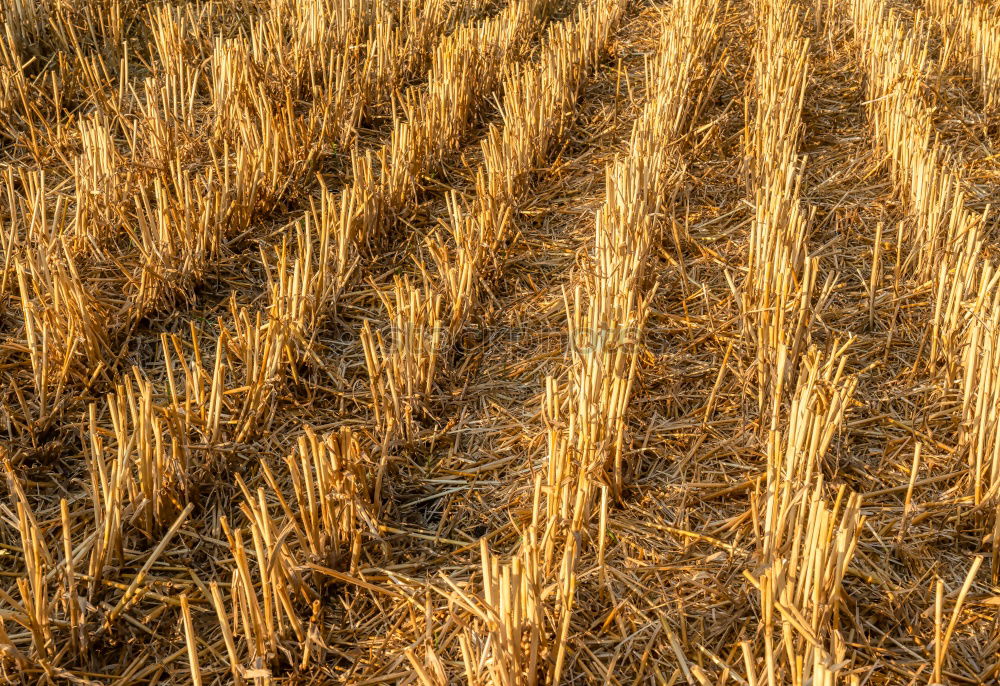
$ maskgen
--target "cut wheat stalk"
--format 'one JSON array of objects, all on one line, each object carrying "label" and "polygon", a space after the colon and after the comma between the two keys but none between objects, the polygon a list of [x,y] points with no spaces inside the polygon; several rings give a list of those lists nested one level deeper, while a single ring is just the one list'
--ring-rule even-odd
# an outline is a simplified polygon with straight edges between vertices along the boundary
[{"label": "cut wheat stalk", "polygon": [[[63,385],[72,379],[89,386],[113,356],[107,325],[109,310],[101,301],[100,296],[86,287],[65,240],[52,243],[40,242],[24,252],[24,261],[16,265],[17,280],[25,326],[25,338],[31,353],[37,383],[36,392],[43,396],[45,387]],[[41,336],[48,344],[43,354],[39,340]],[[48,359],[38,359],[44,354]]]},{"label": "cut wheat stalk", "polygon": [[154,180],[152,194],[141,191],[134,199],[138,230],[133,236],[140,255],[139,273],[126,273],[130,281],[133,318],[140,319],[163,308],[190,299],[192,287],[204,277],[212,256],[217,255],[221,244],[218,198],[212,195],[202,196],[190,174],[175,166],[173,177],[169,182],[159,178]]},{"label": "cut wheat stalk", "polygon": [[124,559],[122,533],[125,523],[123,515],[124,483],[128,466],[124,461],[116,459],[109,464],[105,458],[105,444],[98,426],[96,405],[91,404],[88,409],[89,440],[86,444],[88,449],[88,469],[91,482],[89,495],[92,504],[94,537],[88,562],[88,574],[91,578],[90,593],[93,594],[99,585],[106,568]]},{"label": "cut wheat stalk", "polygon": [[[764,571],[756,576],[748,571],[743,573],[759,593],[762,616],[758,634],[760,652],[747,660],[749,683],[765,681],[772,686],[778,684],[837,683],[845,665],[846,645],[836,619],[844,604],[842,583],[861,533],[860,496],[850,493],[844,505],[845,487],[840,488],[832,508],[824,499],[824,472],[836,472],[824,464],[831,440],[843,422],[845,410],[855,388],[856,379],[844,375],[845,360],[841,347],[824,360],[811,348],[793,374],[798,378],[790,405],[784,411],[780,396],[775,396],[767,448],[767,488],[760,520],[761,534],[758,547],[759,565]],[[779,365],[787,364],[788,357],[781,347],[778,355]]]},{"label": "cut wheat stalk", "polygon": [[[173,435],[190,437],[192,441],[197,436],[205,447],[209,448],[221,442],[224,418],[227,370],[224,346],[216,346],[214,361],[211,367],[205,366],[202,361],[200,338],[192,322],[189,343],[193,353],[189,360],[184,350],[184,344],[178,336],[161,335],[160,341],[163,355],[168,397],[165,413]],[[175,359],[179,360],[181,373],[175,371]]]},{"label": "cut wheat stalk", "polygon": [[[564,385],[548,377],[543,404],[548,456],[545,474],[536,479],[532,520],[511,565],[499,565],[483,543],[482,557],[485,599],[480,603],[492,642],[488,652],[489,671],[481,675],[472,657],[476,648],[470,637],[463,640],[466,668],[472,679],[504,684],[560,683],[568,654],[581,540],[591,521],[596,492],[604,485],[621,494],[625,415],[636,373],[642,333],[652,292],[645,275],[645,261],[656,237],[655,218],[663,211],[678,162],[676,144],[689,124],[685,115],[691,112],[691,91],[717,38],[715,20],[720,4],[711,1],[691,0],[676,6],[663,23],[658,59],[650,70],[650,98],[635,123],[627,152],[607,167],[605,200],[595,217],[594,266],[586,287],[564,295],[569,337],[569,377]],[[554,584],[555,595],[547,599],[537,589]]]},{"label": "cut wheat stalk", "polygon": [[948,61],[954,60],[962,71],[978,80],[981,91],[982,101],[988,111],[994,112],[1000,103],[1000,17],[988,4],[972,2],[949,2],[945,0],[925,0],[924,4],[930,15],[940,26],[946,45],[942,52]]},{"label": "cut wheat stalk", "polygon": [[481,291],[495,275],[498,265],[497,252],[507,241],[508,228],[529,184],[531,171],[543,163],[559,141],[584,79],[595,67],[606,50],[626,8],[626,3],[615,0],[604,0],[593,5],[581,6],[571,20],[553,26],[548,33],[543,50],[537,61],[515,67],[504,80],[501,126],[492,126],[482,143],[483,163],[476,173],[474,204],[463,211],[456,195],[448,199],[451,212],[445,227],[456,247],[453,252],[440,232],[431,240],[430,250],[445,283],[451,315],[449,319],[450,332],[455,337],[477,310]]},{"label": "cut wheat stalk", "polygon": [[552,7],[550,0],[515,0],[497,15],[474,25],[463,27],[446,38],[436,49],[432,58],[426,89],[416,93],[408,91],[401,105],[407,120],[397,120],[388,142],[377,154],[382,173],[375,190],[383,213],[389,217],[403,209],[416,190],[415,181],[438,166],[446,153],[454,149],[471,120],[474,110],[499,84],[503,66],[517,57],[540,30]]},{"label": "cut wheat stalk", "polygon": [[27,629],[30,635],[30,645],[27,650],[20,649],[5,635],[6,651],[16,651],[17,655],[28,655],[47,673],[51,674],[61,653],[56,644],[57,621],[49,580],[49,571],[54,567],[54,559],[48,547],[45,534],[29,504],[17,477],[9,463],[5,461],[4,469],[12,499],[16,504],[16,522],[23,552],[24,576],[17,576],[16,583],[21,602],[16,604],[8,594],[4,599],[7,604],[13,604],[10,618]]},{"label": "cut wheat stalk", "polygon": [[[985,215],[966,209],[961,174],[950,165],[947,153],[934,139],[931,108],[922,99],[919,80],[927,62],[927,46],[920,39],[927,29],[919,18],[914,32],[908,32],[895,14],[885,15],[881,4],[865,0],[858,0],[851,5],[858,38],[865,43],[872,93],[881,100],[870,105],[875,127],[890,156],[898,181],[908,192],[912,220],[917,228],[915,265],[920,276],[933,284],[933,312],[929,361],[941,369],[940,379],[946,389],[957,383],[962,395],[959,446],[968,459],[968,489],[974,504],[973,514],[985,536],[999,529],[1000,517],[980,515],[994,501],[997,487],[996,422],[989,404],[994,402],[993,357],[996,310],[996,269],[984,256]],[[997,543],[993,540],[993,578],[998,574]]]},{"label": "cut wheat stalk", "polygon": [[[586,470],[610,486],[616,497],[622,492],[624,419],[629,402],[650,298],[654,289],[648,283],[645,261],[658,240],[657,219],[669,206],[672,189],[683,166],[678,143],[686,132],[698,98],[692,97],[695,86],[708,72],[705,60],[718,40],[716,21],[720,5],[712,2],[684,2],[674,9],[662,30],[658,58],[649,69],[650,93],[633,127],[626,154],[613,161],[605,171],[605,199],[595,218],[594,269],[585,316],[576,301],[571,312],[567,303],[572,359],[571,384],[577,397],[577,430],[590,434],[584,441],[595,454],[583,461]],[[595,425],[585,428],[595,417],[605,427]]]},{"label": "cut wheat stalk", "polygon": [[114,226],[128,221],[129,193],[140,181],[127,164],[124,156],[112,138],[112,125],[107,116],[97,114],[91,117],[82,118],[79,123],[82,152],[75,160],[73,170],[77,203],[73,226],[73,247],[81,251],[88,248],[99,254],[115,233]]},{"label": "cut wheat stalk", "polygon": [[201,686],[203,682],[199,658],[198,642],[191,615],[189,601],[186,594],[182,594],[180,600],[186,646],[188,655],[189,667],[193,686]]},{"label": "cut wheat stalk", "polygon": [[954,364],[960,347],[962,303],[974,293],[979,276],[985,217],[966,208],[964,180],[949,160],[948,151],[937,142],[933,122],[933,109],[923,96],[923,83],[929,69],[926,22],[918,16],[912,29],[906,27],[898,15],[885,9],[878,0],[851,0],[849,8],[869,79],[869,111],[875,138],[888,155],[894,180],[909,204],[908,228],[912,231],[911,253],[904,263],[919,280],[932,283],[935,294],[929,364],[941,370],[940,377],[949,385],[959,373]]},{"label": "cut wheat stalk", "polygon": [[[236,564],[231,591],[232,621],[218,584],[212,584],[211,597],[224,638],[232,672],[237,680],[268,674],[268,667],[281,652],[296,644],[302,652],[301,670],[323,657],[323,646],[314,642],[301,615],[311,606],[314,622],[325,587],[326,574],[309,573],[310,567],[325,570],[348,569],[355,574],[363,553],[363,542],[378,540],[379,536],[371,484],[366,473],[368,466],[357,439],[348,428],[320,438],[308,428],[299,440],[297,451],[284,459],[284,468],[277,473],[264,465],[264,480],[269,490],[260,487],[254,493],[239,476],[237,480],[244,497],[243,512],[249,522],[258,575],[253,575],[248,552],[240,528],[233,531],[223,522]],[[242,667],[243,663],[253,665],[248,671]],[[374,556],[370,550],[364,552],[366,558]],[[276,513],[270,502],[277,501]],[[242,652],[237,639],[244,645]]]},{"label": "cut wheat stalk", "polygon": [[[142,377],[138,369],[133,369],[133,379],[128,380],[106,399],[115,441],[115,463],[120,463],[124,472],[125,505],[139,528],[154,541],[163,529],[173,522],[178,512],[187,502],[187,494],[190,490],[190,468],[186,447],[187,437],[171,435],[172,424],[165,421],[162,410],[154,401],[152,385]],[[92,462],[101,458],[95,455]]]},{"label": "cut wheat stalk", "polygon": [[1000,515],[995,505],[1000,497],[1000,417],[997,412],[1000,401],[1000,286],[1000,278],[994,266],[988,264],[984,270],[978,294],[968,314],[968,327],[965,333],[961,362],[963,373],[960,384],[963,393],[962,404],[962,431],[960,435],[960,444],[966,452],[970,474],[970,489],[974,506],[973,512],[985,535],[992,535],[991,571],[994,581],[1000,576],[1000,540],[996,540],[1000,527]]},{"label": "cut wheat stalk", "polygon": [[417,437],[419,420],[429,410],[444,333],[441,296],[432,292],[428,284],[414,286],[409,279],[396,277],[391,299],[387,294],[379,293],[388,314],[389,324],[388,336],[373,330],[369,322],[365,321],[361,336],[370,383],[374,418],[381,437],[387,443],[400,438],[411,444]]},{"label": "cut wheat stalk", "polygon": [[798,150],[803,128],[801,115],[808,74],[809,41],[805,39],[799,9],[790,2],[757,2],[755,6],[756,25],[759,37],[754,54],[754,114],[745,134],[745,144],[749,166],[750,188],[756,210],[751,229],[747,276],[743,289],[743,306],[756,352],[757,392],[759,405],[763,410],[766,397],[783,384],[776,376],[777,350],[784,347],[788,368],[793,369],[808,343],[816,265],[808,256],[809,215],[800,200],[803,165]]},{"label": "cut wheat stalk", "polygon": [[[408,92],[404,108],[409,118],[395,122],[389,141],[376,154],[352,152],[352,181],[334,201],[324,188],[319,206],[314,206],[304,221],[305,234],[299,233],[299,259],[290,265],[283,248],[278,254],[276,275],[272,276],[267,324],[268,341],[252,344],[265,350],[269,363],[246,385],[253,390],[248,404],[261,409],[245,409],[245,426],[260,426],[258,420],[279,384],[283,370],[277,359],[283,356],[294,365],[304,344],[322,318],[333,314],[337,294],[345,287],[362,245],[385,234],[389,223],[416,195],[413,180],[433,171],[447,152],[456,146],[477,105],[486,98],[499,81],[492,60],[503,64],[517,56],[538,31],[549,9],[548,2],[520,0],[485,21],[463,27],[444,39],[433,52],[426,89]],[[364,335],[376,406],[387,410],[378,414],[377,422],[388,432],[383,440],[392,441],[399,426],[412,439],[412,411],[423,402],[417,395],[427,396],[433,377],[409,381],[402,377],[392,379],[410,389],[384,387],[383,372],[393,376],[416,369],[410,361],[406,369],[387,370],[376,359],[389,351],[378,352],[370,331]],[[393,335],[412,336],[416,330],[406,333],[399,327]],[[429,322],[439,338],[434,322],[440,315],[434,313]],[[315,263],[309,255],[314,248],[320,250]],[[376,174],[376,158],[382,174]],[[317,227],[315,238],[308,230]],[[399,400],[402,392],[409,400]]]},{"label": "cut wheat stalk", "polygon": [[956,598],[946,630],[942,631],[942,623],[944,600],[944,584],[939,578],[935,585],[935,618],[933,670],[930,683],[937,684],[944,683],[942,678],[948,654],[948,648],[954,632],[965,600],[983,560],[983,557],[976,557],[973,561]]},{"label": "cut wheat stalk", "polygon": [[129,585],[125,589],[118,603],[107,614],[102,630],[112,625],[122,614],[125,610],[139,601],[144,594],[140,587],[150,570],[160,557],[191,513],[194,508],[193,503],[188,503],[169,527],[149,554]]},{"label": "cut wheat stalk", "polygon": [[[147,684],[328,682],[537,686],[565,683],[819,684],[994,683],[1000,674],[990,620],[998,598],[982,567],[1000,568],[998,367],[1000,292],[991,215],[980,210],[995,182],[987,47],[997,15],[991,3],[927,1],[929,21],[892,0],[724,3],[545,0],[0,0],[0,456],[8,486],[0,503],[0,683]],[[851,359],[813,349],[852,334]],[[965,86],[984,110],[950,107]]]},{"label": "cut wheat stalk", "polygon": [[377,10],[380,14],[373,22],[373,29],[368,40],[365,61],[358,69],[364,80],[362,93],[375,108],[388,103],[415,73],[423,73],[431,64],[435,50],[435,41],[466,16],[475,16],[487,3],[474,2],[461,5],[435,0],[423,0],[408,4],[402,12],[390,3],[383,4]]},{"label": "cut wheat stalk", "polygon": [[314,337],[327,318],[336,313],[337,302],[357,263],[355,237],[349,234],[350,222],[332,214],[331,205],[335,200],[324,185],[319,203],[313,203],[311,209],[295,227],[295,258],[291,258],[289,247],[285,241],[275,253],[273,268],[267,254],[262,254],[268,277],[268,293],[269,307],[267,316],[271,326],[287,329],[293,357],[287,361],[294,366],[310,347]]},{"label": "cut wheat stalk", "polygon": [[[198,22],[189,11],[164,8],[151,14],[157,72],[145,82],[140,114],[145,149],[138,151],[146,167],[159,170],[151,179],[152,198],[139,186],[131,213],[140,227],[131,233],[139,255],[140,269],[125,273],[132,284],[136,319],[170,307],[177,299],[188,299],[192,289],[204,279],[206,267],[217,257],[224,237],[243,234],[257,218],[273,210],[297,186],[313,176],[332,136],[348,147],[364,112],[374,104],[375,90],[370,79],[381,80],[390,76],[365,66],[366,52],[358,50],[368,33],[377,34],[373,21],[391,8],[379,2],[370,14],[353,1],[315,0],[301,5],[275,4],[266,15],[252,23],[247,34],[227,40],[205,41],[192,50],[187,35]],[[413,77],[426,61],[433,42],[463,14],[439,2],[430,0],[423,9],[412,8],[405,27],[399,27],[388,54],[380,53],[380,65],[388,60],[398,68],[387,87],[397,89],[400,80]],[[207,154],[202,154],[198,171],[189,172],[202,117],[201,91],[209,95],[210,130]],[[80,219],[85,241],[102,232],[92,219],[106,202]],[[96,172],[81,165],[77,192],[85,191]],[[277,94],[261,72],[284,85]],[[349,78],[358,69],[368,75],[363,80]],[[308,105],[302,113],[295,101],[306,97]]]},{"label": "cut wheat stalk", "polygon": [[297,359],[289,351],[288,347],[292,336],[292,322],[275,318],[269,318],[259,311],[255,313],[237,305],[234,297],[230,301],[230,311],[232,315],[232,329],[222,327],[217,347],[225,350],[227,359],[234,375],[238,375],[240,391],[234,421],[236,428],[234,434],[236,441],[244,441],[251,437],[267,431],[276,409],[274,401],[276,393],[281,388],[288,370],[286,359]]},{"label": "cut wheat stalk", "polygon": [[356,572],[361,559],[364,539],[376,539],[379,528],[375,517],[378,509],[374,502],[374,486],[368,474],[372,461],[363,453],[359,439],[346,426],[336,433],[320,437],[307,427],[304,435],[299,438],[296,453],[285,458],[284,465],[294,500],[282,496],[282,483],[271,469],[265,466],[264,477],[279,503],[286,523],[293,525],[295,548],[304,552],[307,561],[335,569],[347,566],[351,573]]},{"label": "cut wheat stalk", "polygon": [[296,644],[302,650],[308,642],[306,628],[296,612],[295,598],[303,589],[282,533],[272,528],[274,523],[266,511],[263,490],[244,503],[244,511],[251,521],[252,552],[258,573],[253,573],[242,529],[230,530],[228,522],[222,521],[235,563],[230,591],[231,613],[226,610],[223,597],[213,591],[213,601],[219,621],[225,625],[223,632],[228,638],[231,666],[234,672],[241,670],[233,658],[240,651],[234,640],[238,637],[245,646],[247,668],[242,669],[242,679],[254,679],[255,683],[269,683],[272,672],[269,667],[284,644]]}]

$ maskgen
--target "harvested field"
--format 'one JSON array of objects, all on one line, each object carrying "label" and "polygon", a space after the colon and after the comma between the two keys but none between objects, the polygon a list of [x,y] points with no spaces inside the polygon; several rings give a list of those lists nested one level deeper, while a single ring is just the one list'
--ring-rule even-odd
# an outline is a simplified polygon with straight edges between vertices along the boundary
[{"label": "harvested field", "polygon": [[500,686],[680,684],[766,686],[1000,683],[1000,54],[1000,7],[981,0],[0,0],[0,684],[386,684]]}]

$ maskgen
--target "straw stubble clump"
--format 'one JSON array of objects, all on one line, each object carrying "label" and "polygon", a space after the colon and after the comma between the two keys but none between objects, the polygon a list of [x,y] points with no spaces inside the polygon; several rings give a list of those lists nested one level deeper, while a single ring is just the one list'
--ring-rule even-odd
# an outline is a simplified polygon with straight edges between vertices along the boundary
[{"label": "straw stubble clump", "polygon": [[312,683],[522,686],[554,684],[967,684],[1000,680],[995,609],[1000,597],[1000,277],[995,219],[1000,15],[989,2],[842,0],[402,0],[0,1],[0,600],[0,682],[16,684],[277,684]]}]

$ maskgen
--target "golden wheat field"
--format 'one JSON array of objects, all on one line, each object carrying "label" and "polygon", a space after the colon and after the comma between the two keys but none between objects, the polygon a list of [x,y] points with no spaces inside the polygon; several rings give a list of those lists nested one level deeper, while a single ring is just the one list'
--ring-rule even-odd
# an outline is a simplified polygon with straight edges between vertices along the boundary
[{"label": "golden wheat field", "polygon": [[1000,5],[988,0],[0,0],[0,684],[270,685],[274,684],[834,686],[1000,683],[1000,230]]}]

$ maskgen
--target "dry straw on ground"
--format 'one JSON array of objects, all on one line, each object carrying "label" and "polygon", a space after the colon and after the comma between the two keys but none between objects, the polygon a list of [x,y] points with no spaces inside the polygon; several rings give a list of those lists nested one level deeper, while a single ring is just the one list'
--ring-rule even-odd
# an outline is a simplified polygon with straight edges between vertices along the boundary
[{"label": "dry straw on ground", "polygon": [[976,684],[1000,681],[1000,273],[995,211],[1000,185],[1000,11],[986,0],[671,0],[0,0],[0,682],[15,684],[388,684],[514,686],[557,684]]}]

